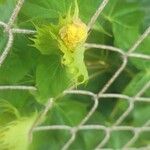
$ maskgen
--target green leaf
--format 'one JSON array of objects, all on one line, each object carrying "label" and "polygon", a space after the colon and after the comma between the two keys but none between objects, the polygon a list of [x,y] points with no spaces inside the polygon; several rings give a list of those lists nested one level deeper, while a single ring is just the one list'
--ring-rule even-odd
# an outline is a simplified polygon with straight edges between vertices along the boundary
[{"label": "green leaf", "polygon": [[10,53],[7,57],[2,66],[0,69],[0,83],[3,84],[8,84],[20,82],[25,76],[30,74],[31,70],[36,66],[37,58],[38,58],[38,54],[33,47],[29,47],[30,42],[27,37],[19,35],[20,36],[16,36],[14,46],[13,45],[12,50]]},{"label": "green leaf", "polygon": [[135,42],[138,39],[139,35],[139,27],[137,26],[127,27],[123,25],[121,25],[117,23],[113,23],[113,32],[115,40],[114,41],[114,45],[118,47],[123,49],[124,50],[128,50]]},{"label": "green leaf", "polygon": [[[91,18],[97,9],[100,4],[101,2],[102,4],[102,0],[94,0],[94,2],[91,6],[91,0],[78,0],[79,8],[80,12],[80,16],[83,21],[87,24],[88,24]],[[101,15],[96,22],[93,27],[93,30],[96,30],[99,34],[99,32],[104,34],[108,36],[111,36],[111,33],[105,28],[107,27],[103,25],[100,19]]]},{"label": "green leaf", "polygon": [[[133,64],[133,66],[134,64],[136,68],[140,70],[147,70],[145,71],[149,72],[150,65],[150,61],[148,60],[137,58],[130,58],[130,59]],[[149,52],[150,46],[149,42],[150,44],[150,36],[149,36],[145,39],[144,40],[139,46],[136,50],[135,52],[141,54],[150,55],[150,50]]]},{"label": "green leaf", "polygon": [[150,116],[149,111],[150,113],[150,105],[149,107],[148,103],[144,103],[141,102],[137,103],[136,104],[134,110],[132,113],[133,119],[133,123],[131,123],[135,126],[141,126],[147,122],[149,120]]},{"label": "green leaf", "polygon": [[[32,150],[38,150],[43,149],[41,150],[54,149],[61,149],[62,147],[65,143],[65,141],[67,141],[70,136],[70,135],[69,131],[63,130],[51,130],[49,131],[35,132],[32,144],[31,144],[29,149]],[[63,110],[56,104],[55,106],[55,103],[53,107],[50,111],[44,124],[45,125],[70,125],[70,122],[66,116],[68,114],[65,114]],[[48,140],[45,140],[46,139]]]},{"label": "green leaf", "polygon": [[132,133],[128,131],[115,131],[111,133],[111,136],[109,142],[108,141],[107,146],[112,148],[115,149],[121,149],[132,137]]},{"label": "green leaf", "polygon": [[113,11],[112,15],[112,19],[115,21],[117,21],[125,25],[134,26],[140,24],[143,16],[143,13],[140,8],[139,2],[136,0],[135,1],[134,3],[134,1],[129,3],[126,2],[128,1],[126,1],[122,3],[121,1],[118,1],[116,8],[116,11]]},{"label": "green leaf", "polygon": [[2,31],[4,30],[0,28],[0,53],[2,53],[2,51],[5,47],[8,39],[7,35]]},{"label": "green leaf", "polygon": [[[84,117],[87,113],[87,104],[85,104],[70,97],[64,97],[55,102],[52,109],[50,111],[44,124],[45,125],[63,125],[74,126],[80,123],[80,122]],[[35,137],[34,137],[36,140],[34,140],[31,146],[31,149],[41,149],[39,148],[45,149],[61,149],[62,147],[69,138],[70,136],[69,132],[64,130],[60,131],[54,130],[56,131],[49,130],[51,131],[47,132],[35,133]],[[84,143],[83,143],[80,141],[79,140],[82,140],[83,142],[83,138],[82,136],[77,139],[79,139],[78,142],[76,145],[78,145],[78,147],[84,147]],[[45,138],[48,139],[49,142],[46,141]],[[37,144],[37,139],[39,141]],[[60,141],[58,144],[58,140]],[[40,141],[40,145],[39,143]],[[48,146],[45,146],[46,145]]]},{"label": "green leaf", "polygon": [[42,103],[46,101],[51,97],[53,97],[57,96],[71,84],[70,81],[69,77],[67,74],[66,70],[61,64],[61,60],[59,56],[55,55],[51,55],[49,56],[41,57],[41,58],[37,67],[36,74],[36,85],[40,94],[40,100],[38,100]]},{"label": "green leaf", "polygon": [[24,24],[25,26],[27,22],[31,22],[37,23],[37,19],[39,24],[39,22],[43,22],[45,19],[53,21],[57,18],[58,20],[59,15],[62,14],[64,15],[67,12],[71,2],[70,0],[63,0],[59,1],[53,0],[46,0],[48,1],[38,0],[39,1],[29,0],[31,1],[26,1],[22,9],[21,10],[20,15],[20,19],[19,24]]},{"label": "green leaf", "polygon": [[114,41],[114,45],[125,50],[128,50],[134,43],[138,38],[140,35],[140,31],[141,23],[143,16],[143,14],[139,7],[138,3],[125,3],[125,4],[118,7],[117,11],[115,11],[113,12],[111,18],[110,16],[110,20],[112,23],[112,27],[115,40]]},{"label": "green leaf", "polygon": [[[149,83],[150,77],[150,72],[148,72],[144,71],[139,73],[130,81],[129,85],[128,83],[124,91],[123,90],[123,94],[130,96],[134,96],[133,97],[147,84],[148,81]],[[119,100],[116,106],[115,107],[112,117],[120,115],[126,110],[124,109],[128,109],[126,108],[130,106],[126,105],[128,104],[128,101],[123,99],[119,99]],[[142,95],[145,96],[150,96],[149,90],[148,90]],[[129,114],[129,118],[131,118],[132,116],[132,120],[134,120],[133,116]],[[141,110],[137,108],[136,112],[137,111],[139,111]]]},{"label": "green leaf", "polygon": [[[37,1],[35,4],[35,2],[27,1],[24,6],[22,10],[22,13],[29,17],[32,17],[32,19],[37,18],[42,18],[40,19],[45,18],[43,19],[48,18],[56,18],[58,15],[59,14],[57,10],[49,7],[49,5],[45,6],[47,5],[43,5],[39,3],[38,5]],[[45,3],[44,1],[43,4]]]},{"label": "green leaf", "polygon": [[27,73],[28,71],[28,67],[26,70],[24,63],[23,63],[21,58],[17,55],[15,54],[11,54],[4,63],[0,70],[0,80],[1,84],[15,83],[23,78]]},{"label": "green leaf", "polygon": [[9,22],[8,21],[12,13],[13,9],[14,9],[16,4],[16,0],[10,0],[12,1],[8,0],[5,0],[1,2],[0,5],[0,14],[3,14],[1,15],[0,16],[0,20],[5,22]]},{"label": "green leaf", "polygon": [[142,0],[141,2],[140,0],[141,6],[142,11],[143,10],[145,14],[143,22],[144,26],[144,28],[147,28],[149,26],[150,22],[150,15],[149,17],[150,11],[150,5],[149,0]]},{"label": "green leaf", "polygon": [[[10,104],[11,105],[15,107],[19,111],[21,115],[29,115],[37,110],[40,109],[40,105],[36,102],[35,98],[28,92],[30,91],[26,91],[20,90],[21,91],[15,90],[0,90],[0,99],[8,101]],[[10,115],[3,120],[5,120],[6,118],[6,122],[8,117],[9,118],[10,116],[10,120],[12,115],[8,114]],[[32,110],[31,108],[32,106]],[[2,118],[1,116],[0,118]]]},{"label": "green leaf", "polygon": [[[128,95],[131,96],[135,96],[144,86],[149,81],[150,77],[150,72],[149,71],[145,72],[147,71],[145,71],[138,73],[133,79],[133,81],[132,79],[129,85],[128,83],[128,85],[125,89],[123,93]],[[148,92],[144,93],[148,96],[150,93]]]},{"label": "green leaf", "polygon": [[85,115],[86,117],[87,112],[87,108],[86,110],[87,104],[85,104],[81,102],[75,100],[71,98],[65,98],[65,97],[61,100],[59,100],[61,101],[57,103],[58,107],[60,107],[60,108],[64,113],[70,122],[72,126],[79,124],[84,117]]}]

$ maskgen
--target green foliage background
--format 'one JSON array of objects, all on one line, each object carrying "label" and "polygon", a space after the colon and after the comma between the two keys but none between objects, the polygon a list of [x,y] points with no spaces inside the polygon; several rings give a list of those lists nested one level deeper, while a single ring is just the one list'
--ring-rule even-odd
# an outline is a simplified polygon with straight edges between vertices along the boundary
[{"label": "green foliage background", "polygon": [[[0,69],[0,85],[27,85],[36,86],[38,89],[38,93],[34,93],[25,91],[0,91],[0,99],[7,101],[17,109],[22,116],[28,116],[37,111],[41,111],[45,102],[49,97],[58,95],[61,91],[65,89],[66,79],[65,72],[57,58],[50,56],[43,55],[35,48],[29,45],[34,43],[29,39],[34,37],[20,34],[16,34],[14,43],[10,53],[6,60]],[[150,0],[111,0],[101,15],[98,19],[89,36],[87,42],[101,44],[110,45],[121,48],[127,51],[150,24]],[[18,28],[22,28],[35,29],[35,25],[45,24],[50,22],[54,23],[58,20],[59,14],[66,14],[72,1],[70,0],[26,0],[14,26]],[[117,53],[96,49],[92,49],[85,52],[85,61],[88,69],[89,75],[97,74],[85,85],[78,87],[78,89],[83,89],[97,93],[111,77],[123,61]],[[74,95],[68,95],[58,99],[50,112],[49,112],[45,121],[42,125],[49,125],[54,124],[74,126],[79,124],[81,121],[89,111],[93,104],[89,97]],[[123,72],[108,90],[109,93],[119,93],[126,94],[130,96],[134,96],[150,79],[150,61],[148,61],[136,58],[129,58],[127,66]],[[124,100],[118,100],[110,98],[108,99],[101,99],[97,110],[90,119],[87,124],[99,124],[108,126],[112,125],[119,116],[125,111],[129,104]],[[65,131],[44,131],[42,132],[35,132],[33,136],[33,141],[30,146],[29,150],[59,150],[69,138],[70,136],[69,132]],[[101,131],[90,130],[92,131],[83,131],[78,133],[75,141],[70,148],[70,150],[92,150],[104,137],[104,133]],[[141,126],[143,124],[150,118],[150,106],[145,103],[136,103],[135,107],[131,114],[127,117],[123,123],[123,125]],[[102,0],[78,0],[80,11],[80,16],[85,23],[89,23],[88,22]],[[132,136],[132,134],[128,132],[121,132],[113,132],[109,141],[105,147],[119,148],[125,144]],[[16,4],[16,0],[0,0],[0,20],[6,22],[7,22]],[[135,51],[137,52],[150,55],[150,36],[148,36],[140,46]],[[138,140],[133,146],[139,147],[150,143],[150,137],[147,133],[143,133]],[[0,108],[0,126],[13,120],[11,114],[3,112],[3,108]],[[8,38],[0,27],[0,52],[2,53]],[[144,96],[150,97],[150,89],[145,92]],[[51,46],[49,42],[47,46]]]}]

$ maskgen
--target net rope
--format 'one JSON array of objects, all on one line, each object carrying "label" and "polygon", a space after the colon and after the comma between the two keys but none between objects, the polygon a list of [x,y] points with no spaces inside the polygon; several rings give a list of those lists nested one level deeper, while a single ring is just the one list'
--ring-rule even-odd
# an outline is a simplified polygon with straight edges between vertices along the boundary
[{"label": "net rope", "polygon": [[[77,126],[73,127],[65,125],[58,125],[40,126],[36,126],[41,118],[46,115],[48,111],[52,108],[53,104],[53,98],[49,99],[47,104],[45,104],[45,108],[42,113],[38,117],[32,128],[31,133],[34,131],[39,132],[37,131],[54,130],[68,130],[71,136],[66,142],[62,148],[62,150],[67,150],[71,145],[74,141],[78,132],[82,130],[101,130],[105,133],[105,137],[99,143],[95,148],[95,150],[104,149],[110,138],[111,133],[114,131],[129,131],[133,133],[132,137],[121,149],[142,149],[140,150],[150,149],[150,145],[145,145],[145,147],[136,148],[132,147],[132,146],[143,132],[150,132],[150,120],[147,120],[141,127],[127,126],[121,125],[121,124],[131,112],[134,108],[135,104],[141,102],[147,103],[147,105],[150,105],[150,97],[143,97],[144,92],[146,92],[150,87],[150,81],[145,84],[138,92],[135,96],[130,96],[122,94],[110,93],[106,93],[107,90],[112,84],[119,76],[125,68],[128,62],[128,58],[136,58],[145,60],[150,61],[150,55],[147,55],[135,52],[136,49],[150,33],[150,25],[141,36],[137,40],[130,49],[126,52],[122,49],[114,47],[108,45],[104,45],[92,43],[87,43],[84,45],[88,48],[94,48],[101,49],[109,51],[113,51],[119,54],[122,59],[122,65],[117,69],[113,75],[98,93],[94,93],[89,91],[80,90],[76,90],[70,89],[63,92],[64,95],[73,94],[87,96],[91,97],[91,99],[94,103],[92,107],[87,114],[81,121]],[[124,112],[115,122],[112,126],[108,127],[100,124],[98,125],[91,125],[86,124],[86,123],[96,110],[100,102],[100,98],[120,98],[128,102],[128,108]],[[0,67],[2,66],[10,51],[13,45],[14,39],[14,34],[35,34],[36,32],[35,30],[15,28],[13,26],[20,10],[24,4],[25,0],[18,0],[10,18],[8,22],[4,22],[0,21],[0,26],[8,36],[8,40],[5,47],[2,51],[2,53],[0,56]],[[91,30],[97,19],[103,10],[109,2],[109,0],[103,0],[100,4],[98,8],[91,18],[88,24],[88,30]],[[0,90],[37,90],[36,87],[23,85],[18,86],[12,85],[0,85]]]}]

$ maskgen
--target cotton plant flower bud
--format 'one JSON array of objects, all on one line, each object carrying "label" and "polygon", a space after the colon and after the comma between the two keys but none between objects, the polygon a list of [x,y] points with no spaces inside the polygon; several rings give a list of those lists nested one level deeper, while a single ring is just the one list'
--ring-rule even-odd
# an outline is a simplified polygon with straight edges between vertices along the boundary
[{"label": "cotton plant flower bud", "polygon": [[[74,2],[74,7],[70,6],[67,13],[64,18],[64,14],[59,16],[58,22],[57,25],[55,24],[44,25],[43,27],[39,28],[36,36],[34,40],[35,44],[35,47],[40,50],[43,54],[51,55],[52,54],[57,54],[61,56],[61,63],[65,70],[67,75],[70,79],[71,82],[76,84],[77,85],[84,83],[89,80],[88,79],[88,72],[85,63],[84,59],[85,47],[84,45],[88,36],[88,30],[87,25],[83,22],[81,20],[79,16],[79,9],[78,5],[77,0],[73,0]],[[45,46],[47,43],[51,43],[48,48]]]},{"label": "cotton plant flower bud", "polygon": [[84,62],[84,55],[85,49],[84,44],[87,38],[88,34],[88,29],[86,24],[82,22],[78,16],[79,15],[75,15],[78,17],[72,17],[71,20],[67,21],[63,24],[59,30],[58,39],[61,39],[59,40],[60,50],[63,52],[62,63],[63,64],[68,68],[69,73],[70,73],[75,84],[81,84],[88,80],[88,74],[87,69]]},{"label": "cotton plant flower bud", "polygon": [[87,38],[87,34],[88,32],[86,24],[85,24],[79,19],[77,20],[71,22],[73,23],[69,23],[65,25],[60,29],[59,34],[61,39],[68,48],[72,51],[79,45],[83,43],[84,43]]}]

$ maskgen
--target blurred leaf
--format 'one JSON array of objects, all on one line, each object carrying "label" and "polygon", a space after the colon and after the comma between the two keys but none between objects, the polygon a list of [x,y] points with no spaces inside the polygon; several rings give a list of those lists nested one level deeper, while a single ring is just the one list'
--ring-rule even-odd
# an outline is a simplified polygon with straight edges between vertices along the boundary
[{"label": "blurred leaf", "polygon": [[[37,2],[35,3],[34,1],[32,2],[27,1],[24,6],[22,10],[22,14],[23,12],[26,16],[31,17],[33,18],[31,19],[38,18],[56,18],[57,15],[58,17],[58,11],[55,9],[49,8],[47,4],[47,6],[43,6],[43,5],[37,3]],[[45,3],[44,0],[43,3]]]},{"label": "blurred leaf", "polygon": [[150,105],[149,107],[148,103],[144,103],[140,102],[138,103],[137,104],[136,102],[135,107],[133,111],[132,115],[134,119],[132,124],[135,126],[143,126],[146,122],[147,124],[148,119],[149,121],[150,116],[149,111],[150,113]]},{"label": "blurred leaf", "polygon": [[8,39],[7,35],[2,31],[4,30],[0,28],[0,53],[2,53],[3,49],[4,49]]},{"label": "blurred leaf", "polygon": [[116,7],[114,10],[113,12],[112,10],[112,21],[118,22],[119,23],[125,26],[132,26],[139,25],[141,22],[143,15],[143,13],[140,8],[140,2],[137,0],[132,1],[134,2],[127,2],[127,0],[123,1],[125,2],[119,1],[117,2]]},{"label": "blurred leaf", "polygon": [[[30,147],[30,150],[41,150],[54,149],[58,150],[62,148],[62,147],[68,139],[70,137],[70,133],[68,131],[62,130],[58,131],[54,130],[55,131],[49,130],[51,131],[42,132],[38,132],[34,134],[33,142],[32,143]],[[44,125],[70,125],[71,122],[67,116],[67,115],[62,108],[61,108],[56,104],[55,104],[49,113],[45,122]],[[38,141],[40,142],[37,142]]]},{"label": "blurred leaf", "polygon": [[35,53],[35,50],[31,47],[28,46],[29,42],[28,44],[29,40],[24,36],[20,36],[16,37],[14,46],[13,46],[12,50],[9,55],[4,62],[0,70],[0,83],[3,84],[7,84],[16,83],[23,79],[26,76],[24,75],[29,75],[31,70],[35,67],[37,58],[38,57],[38,53]]},{"label": "blurred leaf", "polygon": [[132,133],[128,131],[116,131],[112,132],[110,139],[110,140],[107,145],[107,147],[110,147],[114,149],[121,149],[132,137]]},{"label": "blurred leaf", "polygon": [[114,44],[116,46],[123,49],[124,50],[128,50],[134,43],[138,38],[139,36],[139,28],[138,26],[128,27],[121,25],[117,23],[113,23],[113,31],[115,39]]},{"label": "blurred leaf", "polygon": [[[132,81],[128,84],[123,93],[128,95],[131,96],[135,96],[144,86],[145,85],[147,84],[150,79],[150,73],[149,71],[145,72],[147,71],[144,71],[139,73],[132,79],[134,80],[130,80]],[[144,93],[147,95],[148,95],[150,94],[149,92]]]},{"label": "blurred leaf", "polygon": [[[145,71],[149,72],[150,66],[150,61],[145,59],[135,58],[130,58],[130,59],[133,64],[134,65],[136,65],[134,66],[140,70],[147,70]],[[136,50],[135,52],[141,54],[150,55],[150,50],[149,52],[150,46],[150,36],[149,36],[145,39],[144,40],[139,46]]]},{"label": "blurred leaf", "polygon": [[[147,84],[148,81],[149,83],[150,77],[150,72],[144,72],[144,71],[139,73],[130,81],[129,85],[128,83],[124,91],[123,90],[123,94],[130,96],[134,96],[133,97]],[[114,111],[113,112],[112,117],[117,116],[118,119],[118,116],[122,114],[128,106],[127,107],[128,101],[123,99],[119,99],[119,101],[115,107]],[[131,112],[129,115],[129,118],[133,117],[132,118],[132,122],[135,119],[135,121],[137,117],[136,116],[137,113],[140,113],[140,109],[141,111],[143,110],[139,107],[138,109],[138,106],[135,110],[138,112],[135,112],[135,117],[134,119],[134,114],[133,116]],[[148,90],[142,95],[149,96],[150,96],[149,90]],[[135,104],[136,106],[136,103]]]},{"label": "blurred leaf", "polygon": [[64,112],[64,115],[65,113],[68,119],[69,121],[70,119],[71,125],[74,125],[72,126],[79,124],[80,122],[84,117],[85,115],[86,117],[87,109],[87,105],[78,101],[76,101],[70,98],[71,99],[67,99],[65,98],[59,102],[58,105]]},{"label": "blurred leaf", "polygon": [[147,28],[150,24],[150,15],[149,17],[150,11],[150,4],[149,0],[142,0],[140,1],[141,7],[141,9],[144,11],[145,15],[143,21],[144,29]]},{"label": "blurred leaf", "polygon": [[[109,19],[112,21],[112,25],[114,37],[115,38],[114,42],[115,46],[116,46],[125,50],[128,50],[134,43],[138,38],[140,34],[140,28],[143,15],[142,11],[140,9],[140,5],[137,4],[139,3],[126,3],[124,7],[124,5],[121,5],[121,7],[117,7],[120,9],[118,11],[114,13],[112,17]],[[120,2],[121,4],[121,1]]]},{"label": "blurred leaf", "polygon": [[150,139],[150,135],[149,132],[145,132],[141,133],[139,137],[133,145],[134,147],[139,148],[137,147],[142,147],[143,145],[143,147],[150,144],[150,140],[148,139]]},{"label": "blurred leaf", "polygon": [[12,1],[8,0],[3,0],[2,2],[1,0],[0,7],[0,12],[1,16],[0,14],[0,20],[5,22],[9,22],[8,21],[12,13],[14,8],[15,8],[16,2],[16,0],[10,0]]},{"label": "blurred leaf", "polygon": [[[20,23],[26,22],[31,21],[29,22],[39,20],[41,21],[45,19],[47,19],[51,20],[59,17],[59,14],[66,14],[67,11],[70,5],[71,1],[69,0],[62,0],[58,2],[59,1],[53,0],[46,0],[48,1],[38,0],[39,1],[30,0],[30,1],[28,0],[24,5],[21,11],[20,15],[21,20],[22,20]],[[23,16],[25,17],[21,17],[21,16]]]},{"label": "blurred leaf", "polygon": [[[18,109],[21,115],[26,115],[24,114],[28,115],[29,113],[29,115],[34,112],[40,108],[40,106],[36,101],[32,95],[27,91],[19,91],[11,90],[7,90],[5,91],[0,91],[0,99],[3,99],[7,101],[16,108]],[[10,118],[8,117],[7,117],[8,119]],[[32,110],[31,108],[32,106]]]}]

